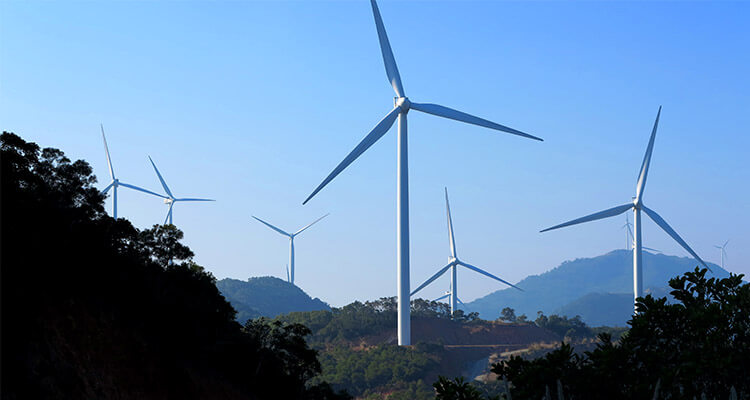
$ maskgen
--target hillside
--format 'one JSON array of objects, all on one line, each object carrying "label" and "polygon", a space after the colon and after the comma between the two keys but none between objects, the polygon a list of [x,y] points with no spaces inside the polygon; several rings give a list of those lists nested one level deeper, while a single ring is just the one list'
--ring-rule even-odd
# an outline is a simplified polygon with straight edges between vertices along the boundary
[{"label": "hillside", "polygon": [[[589,325],[597,325],[600,321],[610,325],[624,326],[632,311],[632,252],[623,250],[616,250],[606,254],[591,258],[582,258],[571,261],[566,261],[554,269],[539,275],[528,276],[517,284],[526,291],[522,292],[511,289],[500,290],[466,304],[466,310],[474,312],[478,312],[483,319],[494,319],[498,317],[502,308],[509,307],[514,308],[517,315],[525,314],[532,320],[540,310],[547,314],[565,312],[569,317],[579,313]],[[662,295],[666,292],[665,288],[670,278],[692,270],[698,262],[690,258],[643,252],[644,287],[647,293],[652,290]],[[709,264],[716,277],[728,277],[728,272],[713,264]]]},{"label": "hillside", "polygon": [[434,392],[430,384],[442,376],[465,376],[470,379],[486,371],[491,355],[527,348],[536,343],[558,344],[563,336],[530,323],[526,324],[479,320],[476,316],[459,313],[452,320],[446,304],[421,300],[412,300],[412,346],[396,346],[396,298],[384,298],[370,302],[357,302],[328,311],[296,312],[280,316],[276,319],[289,323],[302,323],[313,331],[307,341],[319,352],[322,368],[322,378],[337,390],[343,389],[359,398],[380,399],[389,394],[388,399],[434,399]]},{"label": "hillside", "polygon": [[247,319],[256,318],[261,316],[273,318],[279,315],[297,311],[307,311],[330,310],[330,306],[317,298],[312,298],[297,286],[275,277],[255,277],[244,281],[226,278],[218,281],[216,285],[219,290],[238,312],[237,319],[240,323],[244,323]]},{"label": "hillside", "polygon": [[0,294],[2,399],[301,399],[341,399],[319,377],[320,363],[304,339],[308,329],[300,325],[272,324],[260,319],[241,327],[235,320],[235,311],[216,288],[214,276],[193,261],[193,252],[180,241],[184,234],[173,225],[159,225],[139,231],[126,220],[110,218],[103,209],[104,196],[93,185],[96,181],[88,164],[80,160],[73,162],[57,149],[43,148],[4,131],[0,137],[0,195],[2,240]]}]

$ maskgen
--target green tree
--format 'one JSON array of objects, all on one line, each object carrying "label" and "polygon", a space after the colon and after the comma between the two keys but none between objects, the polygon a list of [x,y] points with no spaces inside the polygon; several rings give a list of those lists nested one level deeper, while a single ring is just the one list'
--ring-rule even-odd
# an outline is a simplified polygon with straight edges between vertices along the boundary
[{"label": "green tree", "polygon": [[[658,398],[727,398],[734,388],[741,397],[750,395],[750,348],[750,286],[742,281],[742,275],[731,274],[727,279],[706,278],[707,269],[697,269],[670,280],[671,293],[677,302],[669,305],[666,298],[655,299],[650,295],[637,300],[638,313],[629,321],[630,329],[617,344],[613,342],[610,334],[605,332],[599,335],[600,342],[595,350],[577,356],[568,343],[539,359],[525,360],[518,357],[493,365],[492,372],[509,379],[515,388],[513,394],[523,398],[538,398],[544,395],[545,388],[556,388],[558,379],[564,388],[566,399],[619,399],[652,398],[659,382]],[[540,315],[536,322],[549,325],[553,319]]]},{"label": "green tree", "polygon": [[502,309],[500,319],[504,321],[511,322],[516,322],[517,320],[514,309],[509,307],[506,307]]},{"label": "green tree", "polygon": [[180,242],[184,236],[183,232],[178,229],[173,225],[155,225],[151,228],[140,232],[139,238],[144,247],[144,250],[150,254],[152,259],[161,265],[164,266],[176,261],[186,261],[191,260],[194,254],[189,248]]},{"label": "green tree", "polygon": [[480,391],[474,387],[462,377],[459,377],[452,380],[439,376],[438,381],[433,384],[436,393],[435,400],[482,400],[483,397]]}]

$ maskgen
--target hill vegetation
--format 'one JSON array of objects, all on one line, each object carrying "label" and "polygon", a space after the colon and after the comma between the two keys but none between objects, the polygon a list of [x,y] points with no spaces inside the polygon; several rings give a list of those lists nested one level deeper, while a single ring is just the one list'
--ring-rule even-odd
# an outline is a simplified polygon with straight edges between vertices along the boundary
[{"label": "hill vegetation", "polygon": [[2,399],[83,398],[159,399],[168,398],[193,399],[215,398],[234,399],[332,399],[349,397],[335,394],[319,379],[320,365],[315,351],[303,340],[310,330],[299,324],[253,320],[242,326],[235,321],[235,311],[220,294],[210,273],[192,261],[192,252],[179,242],[183,234],[171,224],[141,231],[123,219],[114,220],[104,213],[103,197],[93,185],[96,180],[85,161],[71,162],[61,151],[26,142],[15,134],[4,132],[0,138],[2,226]]},{"label": "hill vegetation", "polygon": [[750,285],[742,282],[742,275],[733,275],[723,279],[707,278],[707,269],[696,269],[670,280],[671,294],[676,300],[675,304],[668,304],[666,297],[658,298],[648,295],[637,302],[638,312],[629,323],[631,328],[617,343],[606,333],[599,335],[600,342],[593,351],[576,354],[568,343],[540,358],[531,361],[515,357],[493,366],[493,372],[508,379],[514,388],[513,396],[524,398],[540,398],[551,390],[554,395],[569,399],[631,399],[736,398],[750,398],[750,377],[747,373],[750,362]]},{"label": "hill vegetation", "polygon": [[252,318],[265,317],[273,318],[279,315],[296,311],[307,311],[330,310],[330,306],[317,298],[313,299],[297,286],[274,277],[255,277],[244,281],[228,278],[217,281],[216,286],[237,312],[237,320],[242,323]]},{"label": "hill vegetation", "polygon": [[[303,324],[311,329],[308,341],[313,348],[319,351],[322,370],[321,378],[338,390],[345,390],[355,396],[371,399],[408,399],[423,400],[435,398],[431,384],[442,375],[452,376],[465,374],[479,363],[480,370],[487,367],[487,358],[490,354],[519,348],[535,342],[557,343],[564,337],[531,322],[521,323],[479,320],[476,314],[464,314],[460,311],[452,318],[447,304],[419,299],[412,300],[412,339],[416,344],[410,347],[396,347],[396,297],[366,302],[355,302],[341,308],[333,308],[329,311],[296,312],[280,316],[276,319],[286,323]],[[560,317],[550,316],[555,322]],[[573,326],[569,323],[564,333]]]}]

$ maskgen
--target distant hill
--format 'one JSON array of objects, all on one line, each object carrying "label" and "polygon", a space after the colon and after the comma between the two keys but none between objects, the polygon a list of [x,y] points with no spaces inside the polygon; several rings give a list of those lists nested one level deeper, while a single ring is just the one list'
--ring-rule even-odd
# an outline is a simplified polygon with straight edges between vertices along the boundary
[{"label": "distant hill", "polygon": [[[554,314],[570,316],[580,315],[583,321],[592,326],[625,326],[624,321],[629,320],[633,312],[633,293],[589,293],[555,310]],[[649,288],[646,293],[658,297],[667,297],[671,299],[667,286],[660,288]]]},{"label": "distant hill", "polygon": [[[526,314],[532,321],[536,316],[537,311],[542,311],[546,314],[557,313],[572,317],[579,314],[587,324],[596,326],[602,324],[624,326],[632,313],[632,252],[624,250],[616,250],[606,254],[591,258],[582,258],[571,261],[566,261],[554,269],[539,275],[530,276],[517,283],[525,292],[520,292],[512,288],[500,290],[466,304],[466,311],[479,312],[483,319],[496,319],[503,307],[512,307],[517,315]],[[698,263],[691,258],[655,254],[644,251],[643,256],[644,287],[647,292],[652,291],[661,297],[667,294],[668,279],[694,269]],[[715,275],[722,278],[728,276],[728,272],[714,264],[709,264]]]},{"label": "distant hill", "polygon": [[227,278],[219,281],[215,284],[219,290],[238,312],[237,319],[240,323],[244,323],[247,319],[263,316],[273,318],[279,315],[297,311],[307,311],[330,310],[330,306],[317,298],[312,298],[298,287],[283,280],[273,277],[255,277],[244,281]]}]

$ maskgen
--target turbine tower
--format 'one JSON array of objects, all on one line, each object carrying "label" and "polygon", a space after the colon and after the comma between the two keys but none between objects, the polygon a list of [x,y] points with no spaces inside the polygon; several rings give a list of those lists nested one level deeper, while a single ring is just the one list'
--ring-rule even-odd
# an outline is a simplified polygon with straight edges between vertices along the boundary
[{"label": "turbine tower", "polygon": [[[627,228],[626,235],[626,250],[632,250],[635,246],[633,236],[632,225],[629,220],[628,214],[625,214],[626,218],[626,223],[621,229]],[[643,249],[655,252],[661,253],[661,251],[659,250],[644,246],[642,246]]]},{"label": "turbine tower", "polygon": [[720,249],[721,261],[721,266],[723,270],[724,268],[725,257],[726,259],[727,257],[725,249],[729,241],[728,239],[724,244],[720,246],[716,245],[713,247]]},{"label": "turbine tower", "polygon": [[632,202],[589,215],[542,230],[544,232],[564,227],[614,216],[621,214],[632,209],[634,213],[634,231],[633,272],[634,300],[643,295],[642,280],[642,269],[641,216],[642,210],[660,227],[691,255],[703,265],[710,270],[706,263],[702,260],[660,215],[643,204],[643,195],[650,163],[661,110],[660,105],[640,171],[636,188],[636,195]]},{"label": "turbine tower", "polygon": [[323,181],[302,204],[305,204],[349,165],[384,135],[398,118],[397,159],[397,201],[396,205],[397,245],[398,343],[404,345],[410,345],[410,312],[409,239],[408,180],[408,165],[407,114],[411,109],[438,116],[484,127],[541,141],[542,139],[502,125],[436,104],[412,102],[406,97],[390,44],[375,0],[370,0],[383,59],[387,76],[396,94],[394,101],[394,108],[385,116]]},{"label": "turbine tower", "polygon": [[207,201],[216,201],[212,199],[194,198],[175,198],[171,191],[164,180],[158,169],[153,161],[149,155],[149,159],[154,169],[161,184],[167,195],[168,196],[158,195],[164,199],[164,203],[169,206],[167,214],[165,220],[164,224],[173,224],[172,214],[174,205],[177,202],[184,202]]},{"label": "turbine tower", "polygon": [[111,181],[101,192],[102,195],[106,194],[111,188],[113,191],[113,218],[117,219],[117,201],[118,187],[121,186],[159,197],[164,197],[156,193],[136,186],[119,181],[115,176],[108,148],[107,143],[102,124],[100,124],[107,160]]},{"label": "turbine tower", "polygon": [[294,284],[295,268],[294,243],[294,238],[313,225],[324,218],[330,214],[326,214],[316,220],[293,233],[289,233],[278,228],[254,216],[251,217],[273,230],[289,238],[290,247],[289,248],[289,263],[287,266],[287,274],[288,282]]},{"label": "turbine tower", "polygon": [[460,266],[470,269],[522,291],[520,288],[500,278],[474,266],[464,262],[457,258],[452,222],[449,204],[447,188],[446,187],[445,192],[448,231],[450,249],[449,263],[435,274],[428,279],[410,294],[412,296],[441,276],[450,269],[451,271],[451,290],[438,300],[442,299],[449,295],[450,299],[449,303],[452,316],[457,308],[458,297],[457,292],[457,267]]}]

